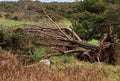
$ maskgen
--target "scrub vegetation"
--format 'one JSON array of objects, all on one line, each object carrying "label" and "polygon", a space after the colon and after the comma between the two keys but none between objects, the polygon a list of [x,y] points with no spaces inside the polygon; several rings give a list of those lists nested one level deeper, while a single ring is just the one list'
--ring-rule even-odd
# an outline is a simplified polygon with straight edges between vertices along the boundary
[{"label": "scrub vegetation", "polygon": [[[0,2],[0,57],[0,81],[119,81],[120,79],[120,26],[119,21],[120,23],[120,1],[118,0],[84,0],[80,2],[74,2],[68,3],[64,2],[60,3],[56,2],[46,3],[42,3],[38,1],[28,1],[8,2]],[[72,54],[60,56],[56,56],[52,57],[49,59],[51,63],[50,66],[47,66],[38,62],[43,59],[44,59],[44,56],[50,54],[58,53],[59,52],[50,47],[52,46],[44,46],[36,44],[31,44],[31,42],[35,42],[39,40],[32,35],[33,34],[28,35],[24,34],[24,31],[22,31],[23,25],[27,24],[28,25],[36,25],[42,27],[47,26],[51,27],[55,25],[48,19],[43,10],[40,5],[42,5],[48,14],[55,22],[58,25],[62,27],[69,27],[75,31],[79,36],[82,39],[86,41],[91,44],[98,45],[100,44],[101,39],[103,36],[108,30],[109,25],[113,24],[115,28],[114,33],[114,37],[116,44],[116,53],[115,57],[116,61],[115,65],[110,65],[106,63],[102,62],[93,62],[95,63],[81,61],[75,57],[77,56],[73,54]]]}]

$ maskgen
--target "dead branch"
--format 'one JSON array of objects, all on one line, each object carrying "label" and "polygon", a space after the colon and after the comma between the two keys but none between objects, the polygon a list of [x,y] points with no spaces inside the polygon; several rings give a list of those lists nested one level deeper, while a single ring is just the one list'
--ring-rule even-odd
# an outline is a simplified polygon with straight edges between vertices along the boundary
[{"label": "dead branch", "polygon": [[[87,59],[94,61],[99,61],[95,59],[97,59],[97,55],[99,52],[100,56],[100,61],[103,61],[109,63],[112,61],[109,59],[113,59],[113,54],[115,53],[114,48],[115,44],[114,46],[113,31],[113,27],[114,29],[113,25],[110,25],[109,30],[109,31],[105,36],[101,42],[100,45],[96,45],[87,43],[86,41],[82,41],[79,37],[71,28],[67,27],[58,27],[60,28],[54,27],[56,28],[52,27],[42,27],[36,26],[35,28],[35,24],[33,28],[32,26],[23,25],[27,27],[26,28],[24,27],[23,29],[26,35],[27,34],[33,34],[33,36],[37,38],[37,40],[32,42],[34,44],[48,46],[58,47],[53,49],[57,50],[60,53],[58,54],[50,54],[46,56],[45,57],[45,58],[49,58],[53,56],[57,56],[66,55],[71,53],[75,54],[73,53],[81,54],[80,57],[82,59],[86,58],[85,59],[85,60]],[[76,47],[80,47],[86,49],[84,50],[72,50],[76,48]],[[65,35],[64,36],[62,32],[61,34],[61,31],[65,33],[69,38],[68,39]],[[107,59],[106,61],[104,57],[107,57]],[[66,32],[66,31],[69,33],[68,35]]]},{"label": "dead branch", "polygon": [[84,41],[80,41],[72,40],[60,39],[63,41],[67,41],[72,43],[75,44],[79,45],[79,46],[84,48],[87,49],[97,49],[98,51],[99,47],[99,46],[92,44],[90,44]]},{"label": "dead branch", "polygon": [[41,7],[44,13],[48,18],[55,26],[57,28],[58,28],[61,33],[68,39],[70,39],[70,38],[66,33],[62,31],[57,23],[53,21],[53,20],[48,14],[44,8],[42,4],[40,4]]},{"label": "dead branch", "polygon": [[[79,36],[70,28],[69,27],[60,27],[59,29],[58,28],[53,28],[53,27],[41,27],[41,28],[37,28],[37,29],[36,28],[32,28],[32,29],[27,29],[28,32],[41,32],[45,30],[51,30],[51,31],[54,30],[55,31],[59,30],[60,28],[61,30],[68,30],[70,33],[72,33],[73,35],[78,41],[83,41],[79,38]],[[70,37],[70,36],[69,37]],[[71,38],[70,39],[71,39]]]},{"label": "dead branch", "polygon": [[56,53],[58,54],[49,54],[43,57],[43,58],[47,59],[45,58],[49,58],[55,56],[61,56],[65,54]]},{"label": "dead branch", "polygon": [[71,50],[65,51],[58,48],[54,48],[54,49],[59,51],[61,53],[57,54],[49,54],[43,57],[45,58],[49,58],[55,56],[59,56],[66,55],[71,53],[75,54],[73,53],[78,53],[82,52],[82,53],[91,51],[89,50]]},{"label": "dead branch", "polygon": [[73,45],[65,44],[44,44],[39,42],[35,42],[34,44],[46,46],[58,46],[71,47],[77,47],[77,45]]}]

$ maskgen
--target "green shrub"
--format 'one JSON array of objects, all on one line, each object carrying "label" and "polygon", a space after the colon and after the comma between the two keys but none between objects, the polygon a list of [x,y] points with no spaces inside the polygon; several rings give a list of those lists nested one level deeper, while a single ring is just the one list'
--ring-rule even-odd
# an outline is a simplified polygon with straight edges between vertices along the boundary
[{"label": "green shrub", "polygon": [[10,33],[8,34],[9,33],[5,31],[4,28],[1,28],[0,31],[0,46],[4,49],[6,49],[9,45],[10,44],[9,41],[10,40],[9,37]]},{"label": "green shrub", "polygon": [[24,42],[25,38],[25,37],[22,33],[22,29],[20,28],[16,28],[12,31],[14,32],[11,32],[10,39],[11,48],[15,50],[19,49],[22,43]]},{"label": "green shrub", "polygon": [[32,58],[35,62],[39,62],[46,54],[50,54],[54,52],[48,47],[35,47],[34,50],[30,51],[32,50],[29,50],[29,53]]}]

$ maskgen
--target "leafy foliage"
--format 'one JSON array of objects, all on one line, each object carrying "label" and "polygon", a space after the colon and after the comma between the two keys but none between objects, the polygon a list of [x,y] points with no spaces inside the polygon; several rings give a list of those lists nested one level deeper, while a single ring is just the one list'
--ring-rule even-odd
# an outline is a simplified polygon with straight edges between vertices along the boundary
[{"label": "leafy foliage", "polygon": [[18,27],[17,27],[13,29],[9,28],[5,28],[7,29],[4,28],[3,30],[0,30],[0,44],[1,42],[0,46],[5,49],[10,49],[16,52],[19,50],[25,49],[30,47],[29,46],[28,43],[27,45],[28,41],[32,41],[31,40],[29,36],[25,36],[23,33],[22,29]]},{"label": "leafy foliage", "polygon": [[87,11],[91,13],[96,13],[97,14],[101,13],[105,11],[105,6],[103,2],[99,0],[85,0],[79,4],[78,9],[80,11]]},{"label": "leafy foliage", "polygon": [[120,8],[118,3],[117,2],[116,4],[117,0],[112,2],[112,0],[111,1],[103,0],[85,0],[81,2],[80,3],[77,7],[79,11],[80,13],[81,11],[81,13],[79,17],[79,21],[73,24],[73,29],[77,32],[80,37],[86,40],[96,39],[100,39],[103,35],[103,34],[108,32],[108,28],[109,24],[115,24],[115,26],[116,26],[115,33],[118,39],[119,32],[116,30],[119,30],[120,29],[119,25],[116,25],[116,24],[119,24],[120,19],[119,12],[120,14],[119,9]]},{"label": "leafy foliage", "polygon": [[[97,39],[101,38],[99,37],[102,36],[103,30],[102,32],[103,29],[100,27],[98,27],[99,24],[105,21],[102,19],[105,19],[101,16],[97,14],[92,13],[85,11],[87,12],[83,12],[79,18],[79,23],[77,23],[73,24],[74,27],[73,28],[78,34],[81,38],[86,40],[95,38]],[[97,33],[98,33],[99,31],[99,34],[94,34]],[[101,30],[99,29],[101,28]]]},{"label": "leafy foliage", "polygon": [[38,47],[40,48],[36,47],[35,46],[34,50],[30,51],[29,52],[30,55],[35,62],[39,62],[42,58],[43,60],[43,57],[47,54],[53,53],[53,50],[50,49],[50,47]]}]

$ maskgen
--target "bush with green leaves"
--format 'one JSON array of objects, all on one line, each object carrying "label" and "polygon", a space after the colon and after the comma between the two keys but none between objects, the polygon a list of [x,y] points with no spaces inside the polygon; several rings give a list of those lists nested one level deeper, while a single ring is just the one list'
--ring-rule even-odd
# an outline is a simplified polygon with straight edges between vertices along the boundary
[{"label": "bush with green leaves", "polygon": [[32,41],[32,36],[28,35],[24,35],[22,28],[18,27],[16,27],[12,29],[11,30],[12,31],[9,31],[9,33],[8,35],[8,31],[9,29],[10,30],[10,29],[11,28],[6,29],[8,28],[5,29],[5,28],[2,30],[0,30],[0,46],[5,49],[11,49],[13,51],[18,52],[16,51],[21,51],[22,52],[23,50],[23,53],[27,52],[25,53],[29,52],[25,50],[28,49],[30,49],[31,48],[29,44],[28,46],[28,42]]},{"label": "bush with green leaves", "polygon": [[94,13],[99,14],[104,12],[106,7],[105,6],[104,2],[102,1],[104,0],[83,0],[85,1],[81,2],[80,3],[77,8],[79,8],[77,9],[81,12],[87,11],[91,13]]},{"label": "bush with green leaves", "polygon": [[22,33],[22,29],[21,28],[17,28],[15,29],[14,29],[10,36],[11,44],[12,49],[16,50],[20,48],[22,42],[24,41],[25,37]]},{"label": "bush with green leaves", "polygon": [[29,54],[34,61],[37,62],[39,62],[42,58],[43,60],[43,58],[45,55],[53,53],[54,51],[50,49],[52,48],[48,47],[40,46],[42,47],[35,47],[34,50],[29,50]]},{"label": "bush with green leaves", "polygon": [[96,39],[100,39],[100,37],[104,34],[102,33],[106,32],[104,29],[104,32],[101,25],[100,27],[100,23],[103,23],[104,22],[104,18],[101,16],[97,14],[88,12],[87,10],[86,12],[84,12],[80,15],[79,20],[79,22],[78,23],[74,23],[73,26],[73,30],[75,30],[75,31],[81,38],[85,40],[89,40],[95,38]]},{"label": "bush with green leaves", "polygon": [[77,7],[78,11],[79,9],[80,15],[78,18],[78,22],[74,23],[73,24],[73,28],[78,34],[82,39],[87,40],[96,39],[100,40],[100,39],[103,35],[104,33],[108,33],[108,28],[110,24],[116,24],[114,25],[116,26],[115,31],[116,37],[120,39],[119,37],[119,33],[118,31],[120,28],[120,26],[119,25],[115,25],[118,24],[119,24],[120,18],[119,13],[119,9],[120,7],[118,3],[115,2],[119,0],[116,0],[113,4],[111,0],[111,2],[109,2],[106,0],[85,0],[81,2],[80,2],[78,6]]}]

